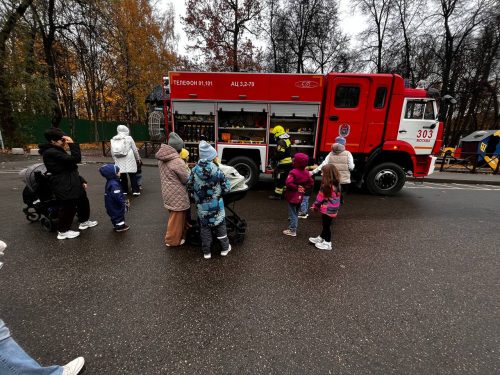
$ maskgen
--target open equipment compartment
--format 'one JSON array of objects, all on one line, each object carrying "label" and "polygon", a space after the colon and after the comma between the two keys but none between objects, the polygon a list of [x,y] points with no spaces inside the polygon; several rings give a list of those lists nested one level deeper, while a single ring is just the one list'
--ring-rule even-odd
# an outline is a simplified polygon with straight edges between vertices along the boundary
[{"label": "open equipment compartment", "polygon": [[[298,152],[308,154],[311,158],[315,157],[315,148],[317,133],[319,114],[319,105],[315,104],[275,104],[271,105],[270,122],[270,130],[280,124],[290,136],[290,140],[292,144],[292,155]],[[270,143],[269,146],[269,155],[271,158],[274,153],[276,146],[273,140],[273,135],[269,134]]]},{"label": "open equipment compartment", "polygon": [[267,104],[262,104],[238,102],[232,103],[218,103],[218,118],[217,122],[218,134],[218,143],[241,144],[259,144],[261,145],[266,143],[266,134],[268,117]]},{"label": "open equipment compartment", "polygon": [[199,151],[198,147],[200,140],[204,140],[215,146],[216,130],[215,124],[214,103],[181,102],[173,102],[173,119],[174,129],[184,141],[185,147],[189,152],[191,161],[197,161]]}]

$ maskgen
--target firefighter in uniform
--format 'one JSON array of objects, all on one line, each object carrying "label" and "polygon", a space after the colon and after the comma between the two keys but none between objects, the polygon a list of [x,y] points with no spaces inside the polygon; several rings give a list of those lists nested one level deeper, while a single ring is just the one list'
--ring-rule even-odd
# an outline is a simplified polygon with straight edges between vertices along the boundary
[{"label": "firefighter in uniform", "polygon": [[292,168],[291,145],[290,136],[286,133],[284,128],[280,125],[276,125],[271,131],[277,143],[276,151],[271,159],[271,165],[274,169],[273,175],[275,187],[273,195],[269,196],[270,199],[277,200],[282,199],[284,195],[285,183],[288,174]]}]

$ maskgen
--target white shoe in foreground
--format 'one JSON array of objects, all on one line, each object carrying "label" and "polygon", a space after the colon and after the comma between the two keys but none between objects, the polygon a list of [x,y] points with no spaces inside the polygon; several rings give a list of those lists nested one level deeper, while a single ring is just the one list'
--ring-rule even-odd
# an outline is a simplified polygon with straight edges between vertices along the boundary
[{"label": "white shoe in foreground", "polygon": [[323,241],[323,242],[315,244],[316,248],[323,250],[332,250],[332,246],[331,242],[329,242]]},{"label": "white shoe in foreground", "polygon": [[80,234],[80,232],[76,231],[69,230],[65,232],[58,232],[57,239],[61,240],[65,239],[69,239],[78,237]]},{"label": "white shoe in foreground", "polygon": [[85,362],[83,357],[78,357],[72,361],[67,364],[63,366],[63,370],[62,375],[75,375],[79,374],[83,367]]},{"label": "white shoe in foreground", "polygon": [[211,259],[211,253],[207,253],[209,254],[204,254],[204,259]]},{"label": "white shoe in foreground", "polygon": [[221,256],[226,256],[231,250],[232,249],[230,243],[229,246],[227,250],[225,251],[221,251]]},{"label": "white shoe in foreground", "polygon": [[309,238],[309,242],[313,243],[314,244],[320,243],[324,242],[323,238],[320,237],[322,236],[318,236],[316,237],[311,237]]},{"label": "white shoe in foreground", "polygon": [[84,230],[88,228],[93,227],[99,224],[97,223],[99,222],[95,221],[88,220],[79,224],[79,230]]}]

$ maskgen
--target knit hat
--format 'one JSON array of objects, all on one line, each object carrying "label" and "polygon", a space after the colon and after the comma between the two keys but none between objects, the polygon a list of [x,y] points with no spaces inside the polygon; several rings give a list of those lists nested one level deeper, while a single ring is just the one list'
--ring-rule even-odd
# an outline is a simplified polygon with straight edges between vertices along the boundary
[{"label": "knit hat", "polygon": [[52,128],[47,129],[44,133],[44,137],[46,138],[48,142],[55,141],[57,141],[63,138],[64,135],[65,137],[65,133],[59,128],[52,127]]},{"label": "knit hat", "polygon": [[335,143],[337,143],[345,146],[346,142],[346,139],[344,137],[340,136],[338,136],[337,138],[336,136]]},{"label": "knit hat", "polygon": [[210,161],[216,158],[217,156],[217,152],[210,144],[205,141],[200,141],[199,146],[199,158],[202,159],[210,160]]},{"label": "knit hat", "polygon": [[180,151],[179,155],[181,159],[186,160],[188,159],[189,155],[189,151],[184,148]]},{"label": "knit hat", "polygon": [[168,146],[169,145],[174,148],[177,152],[180,152],[184,146],[184,142],[180,136],[176,133],[175,132],[171,132],[169,136],[168,142]]}]

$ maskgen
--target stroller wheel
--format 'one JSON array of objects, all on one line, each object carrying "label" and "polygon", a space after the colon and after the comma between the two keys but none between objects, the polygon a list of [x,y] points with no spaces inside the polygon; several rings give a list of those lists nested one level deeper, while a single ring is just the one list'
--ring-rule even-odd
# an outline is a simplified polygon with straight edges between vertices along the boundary
[{"label": "stroller wheel", "polygon": [[22,210],[24,211],[24,212],[28,221],[33,222],[40,220],[40,215],[36,210],[34,207],[28,207]]},{"label": "stroller wheel", "polygon": [[49,232],[51,232],[55,230],[55,226],[53,222],[48,218],[46,217],[42,217],[40,221],[41,224],[43,228],[44,229]]}]

